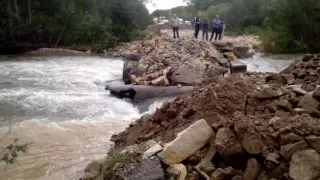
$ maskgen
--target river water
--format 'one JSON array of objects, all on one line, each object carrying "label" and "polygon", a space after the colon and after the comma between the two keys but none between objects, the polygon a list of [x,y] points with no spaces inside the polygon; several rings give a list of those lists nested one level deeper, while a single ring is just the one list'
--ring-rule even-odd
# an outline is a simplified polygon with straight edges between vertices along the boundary
[{"label": "river water", "polygon": [[[7,118],[11,116],[12,131],[0,145],[10,143],[15,138],[19,138],[21,142],[33,142],[29,147],[29,151],[18,158],[19,164],[9,165],[3,173],[5,165],[0,163],[0,180],[63,180],[78,179],[82,174],[84,168],[90,161],[104,157],[111,146],[109,139],[113,134],[121,131],[130,123],[146,112],[139,111],[138,107],[128,102],[111,97],[104,89],[105,83],[121,83],[123,61],[116,59],[108,59],[97,57],[0,57],[0,138],[9,130]],[[247,65],[250,71],[275,72],[279,71],[291,63],[298,56],[261,57],[257,56],[252,59],[240,60]],[[149,113],[154,111],[165,100],[158,100],[144,108]]]}]

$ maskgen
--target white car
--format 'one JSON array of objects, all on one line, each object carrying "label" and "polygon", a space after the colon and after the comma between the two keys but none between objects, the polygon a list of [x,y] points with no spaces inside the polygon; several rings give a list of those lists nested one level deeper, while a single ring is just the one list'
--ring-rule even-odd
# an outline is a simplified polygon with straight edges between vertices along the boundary
[{"label": "white car", "polygon": [[191,25],[191,22],[189,21],[185,21],[186,26],[187,25]]}]

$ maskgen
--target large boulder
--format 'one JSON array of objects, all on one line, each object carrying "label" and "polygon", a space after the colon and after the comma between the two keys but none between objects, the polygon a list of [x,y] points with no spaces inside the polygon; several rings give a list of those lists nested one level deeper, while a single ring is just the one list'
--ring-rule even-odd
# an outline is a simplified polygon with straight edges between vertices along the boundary
[{"label": "large boulder", "polygon": [[303,150],[305,151],[296,152],[293,156],[290,165],[289,173],[290,177],[294,180],[314,180],[319,179],[320,175],[320,155],[314,150]]},{"label": "large boulder", "polygon": [[202,84],[201,83],[202,81],[205,76],[205,72],[203,68],[190,64],[183,64],[179,66],[176,71],[175,70],[169,78],[173,84],[194,85]]},{"label": "large boulder", "polygon": [[208,125],[204,119],[203,119],[196,122],[183,131],[178,134],[175,140],[165,145],[164,149],[163,150],[164,160],[169,164],[178,164],[180,163],[194,154],[205,145],[207,144],[210,139],[213,135],[213,131],[211,127]]},{"label": "large boulder", "polygon": [[255,53],[255,52],[252,48],[252,46],[248,45],[238,45],[240,46],[236,46],[233,48],[233,52],[237,57],[242,58],[248,58],[252,57]]}]

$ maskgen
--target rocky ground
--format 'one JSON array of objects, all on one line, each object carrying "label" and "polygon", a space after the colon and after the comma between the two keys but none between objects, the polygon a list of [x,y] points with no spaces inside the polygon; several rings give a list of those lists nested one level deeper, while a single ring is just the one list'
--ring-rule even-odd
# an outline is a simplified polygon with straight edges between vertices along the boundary
[{"label": "rocky ground", "polygon": [[184,85],[197,85],[201,83],[203,79],[216,76],[220,74],[226,74],[229,70],[230,66],[240,67],[232,63],[238,58],[248,58],[253,56],[262,44],[254,37],[249,37],[243,38],[239,37],[235,38],[226,37],[227,41],[211,42],[196,40],[190,36],[190,30],[182,30],[180,39],[173,39],[168,31],[169,30],[159,30],[158,34],[150,39],[128,43],[121,44],[114,49],[107,53],[110,56],[117,57],[122,56],[125,60],[123,75],[123,80],[126,84],[149,85],[175,85],[179,84]]},{"label": "rocky ground", "polygon": [[106,159],[89,164],[85,171],[84,179],[126,179],[135,180],[188,179],[225,180],[229,179],[238,180],[290,179],[297,180],[315,180],[320,178],[320,56],[308,54],[302,59],[280,73],[257,73],[235,74],[225,78],[221,76],[204,80],[193,92],[179,97],[173,101],[166,103],[152,115],[143,116],[121,133],[112,137],[111,141],[115,142],[115,147]]}]

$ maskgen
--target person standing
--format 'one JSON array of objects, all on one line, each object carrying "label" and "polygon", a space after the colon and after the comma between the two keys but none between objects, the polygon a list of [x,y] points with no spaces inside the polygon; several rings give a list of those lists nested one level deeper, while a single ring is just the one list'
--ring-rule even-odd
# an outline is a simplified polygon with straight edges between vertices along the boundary
[{"label": "person standing", "polygon": [[193,19],[194,28],[195,28],[194,36],[197,40],[198,38],[199,31],[200,29],[201,21],[200,17],[200,13],[196,14],[198,15]]},{"label": "person standing", "polygon": [[179,19],[176,14],[174,14],[172,20],[173,37],[174,39],[179,38],[179,23],[180,25]]},{"label": "person standing", "polygon": [[208,21],[207,19],[203,21],[203,38],[201,39],[205,40],[205,38],[207,42],[208,41],[208,37],[209,27],[209,19]]},{"label": "person standing", "polygon": [[216,15],[216,17],[213,21],[213,29],[212,34],[210,40],[211,42],[214,36],[215,35],[216,35],[215,38],[215,40],[217,40],[219,29],[221,25],[221,21],[220,20],[219,15]]}]

